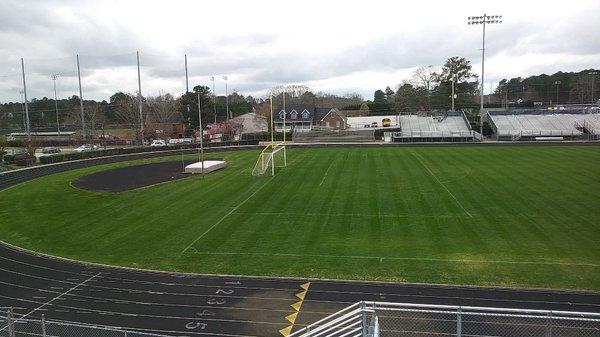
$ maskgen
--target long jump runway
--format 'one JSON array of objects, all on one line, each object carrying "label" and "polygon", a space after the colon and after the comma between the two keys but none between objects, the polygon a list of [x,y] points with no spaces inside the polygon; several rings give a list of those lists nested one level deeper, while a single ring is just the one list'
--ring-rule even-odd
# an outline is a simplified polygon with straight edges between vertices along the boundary
[{"label": "long jump runway", "polygon": [[43,256],[0,244],[0,306],[14,307],[15,317],[39,318],[42,314],[48,319],[104,325],[177,336],[280,336],[280,330],[290,326],[294,322],[293,331],[360,300],[438,304],[526,308],[533,309],[564,310],[600,312],[600,293],[569,292],[468,287],[335,281],[179,274],[140,271],[91,265]]}]

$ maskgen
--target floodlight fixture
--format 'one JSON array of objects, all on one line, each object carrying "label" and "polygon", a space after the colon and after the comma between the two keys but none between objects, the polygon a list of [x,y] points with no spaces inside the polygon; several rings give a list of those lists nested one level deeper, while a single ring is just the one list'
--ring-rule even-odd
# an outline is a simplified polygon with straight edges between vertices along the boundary
[{"label": "floodlight fixture", "polygon": [[482,52],[482,65],[481,78],[480,101],[480,132],[483,138],[483,120],[484,92],[484,74],[485,66],[484,68],[485,60],[485,28],[486,24],[502,24],[502,15],[491,15],[483,14],[483,16],[476,16],[468,17],[468,25],[483,25]]}]

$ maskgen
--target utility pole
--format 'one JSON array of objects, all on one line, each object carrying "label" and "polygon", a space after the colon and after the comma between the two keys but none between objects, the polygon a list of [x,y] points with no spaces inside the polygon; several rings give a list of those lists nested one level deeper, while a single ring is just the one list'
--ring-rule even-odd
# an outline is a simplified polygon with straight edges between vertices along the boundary
[{"label": "utility pole", "polygon": [[25,105],[23,95],[24,94],[23,90],[21,90],[19,91],[21,102],[21,108],[23,128],[25,131],[26,133],[27,127],[25,111]]},{"label": "utility pole", "polygon": [[81,77],[80,67],[79,54],[77,54],[77,67],[78,77],[79,91],[80,109],[80,113],[82,128],[82,137],[84,141],[86,138],[85,122],[84,111],[82,94]]},{"label": "utility pole", "polygon": [[201,107],[200,92],[197,93],[198,101],[198,111],[199,123],[200,143],[200,158],[202,169],[202,175],[204,175],[204,161],[203,140],[203,131],[202,126],[201,111]]},{"label": "utility pole", "polygon": [[226,108],[227,118],[226,120],[228,121],[230,117],[229,113],[228,100],[228,88],[227,77],[226,75],[221,77],[225,80],[225,84],[226,102]]},{"label": "utility pole", "polygon": [[490,85],[490,91],[488,95],[488,105],[492,104],[491,103],[491,98],[493,90],[493,82],[491,82]]},{"label": "utility pole", "polygon": [[456,98],[455,91],[455,80],[453,77],[451,80],[451,99],[452,97],[451,104],[451,111],[455,111],[455,96]]},{"label": "utility pole", "polygon": [[599,72],[595,71],[590,72],[588,74],[592,76],[591,91],[591,103],[594,104],[595,104],[594,95],[594,89],[595,75]]},{"label": "utility pole", "polygon": [[24,61],[22,57],[21,59],[22,73],[23,84],[24,102],[25,111],[26,123],[26,130],[28,138],[28,141],[31,142],[31,138],[30,123],[28,107],[28,101],[26,87],[26,83],[24,67]]},{"label": "utility pole", "polygon": [[56,79],[57,81],[59,75],[58,74],[54,74],[50,76],[53,81],[54,93],[55,110],[56,114],[56,118],[57,130],[58,136],[60,136],[60,132],[59,115],[57,99],[57,94],[56,83]]},{"label": "utility pole", "polygon": [[190,92],[189,91],[188,71],[188,65],[187,58],[187,54],[184,55],[185,59],[185,73],[186,89],[186,93]]},{"label": "utility pole", "polygon": [[216,77],[212,76],[210,78],[212,82],[213,101],[214,109],[214,124],[218,123],[217,122],[217,105],[215,87],[215,78]]},{"label": "utility pole", "polygon": [[482,53],[482,64],[481,81],[480,104],[480,132],[483,137],[483,124],[484,88],[485,50],[485,30],[486,24],[498,24],[502,23],[502,15],[496,15],[488,16],[486,13],[482,16],[478,16],[468,17],[468,25],[476,25],[483,24]]},{"label": "utility pole", "polygon": [[554,83],[556,86],[556,101],[555,105],[557,106],[559,102],[559,86],[561,83],[561,81],[555,81]]},{"label": "utility pole", "polygon": [[143,109],[142,104],[141,83],[140,65],[139,56],[139,51],[136,51],[137,66],[138,82],[138,95],[139,111],[140,133],[140,145],[143,145],[144,134],[144,130]]},{"label": "utility pole", "polygon": [[284,87],[282,92],[283,104],[283,113],[284,111],[283,120],[283,142],[285,142],[287,128],[286,125],[286,119],[287,111],[286,113],[285,95],[285,87]]}]

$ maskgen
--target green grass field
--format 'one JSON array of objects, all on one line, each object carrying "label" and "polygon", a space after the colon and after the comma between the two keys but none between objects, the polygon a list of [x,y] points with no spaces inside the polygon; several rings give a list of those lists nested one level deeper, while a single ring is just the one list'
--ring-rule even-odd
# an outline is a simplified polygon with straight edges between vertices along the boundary
[{"label": "green grass field", "polygon": [[[148,160],[94,167],[44,177],[0,192],[0,239],[25,248],[69,258],[133,267],[204,273],[270,275],[440,283],[584,289],[600,290],[600,147],[587,146],[507,147],[421,147],[288,149],[288,168],[280,169],[275,176],[254,177],[250,174],[259,151],[247,151],[218,153],[228,159],[228,168],[202,178],[198,176],[123,193],[97,193],[76,189],[69,184],[76,178],[99,170],[142,163]],[[180,160],[177,156],[152,161]]]}]

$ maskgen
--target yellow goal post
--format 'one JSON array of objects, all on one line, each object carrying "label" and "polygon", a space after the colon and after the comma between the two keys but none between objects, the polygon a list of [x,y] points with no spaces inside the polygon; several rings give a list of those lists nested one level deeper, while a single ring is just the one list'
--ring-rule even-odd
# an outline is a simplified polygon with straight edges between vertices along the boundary
[{"label": "yellow goal post", "polygon": [[274,176],[276,167],[287,167],[287,157],[286,148],[284,143],[280,143],[276,144],[273,143],[268,145],[263,149],[259,155],[258,159],[252,171],[252,176],[259,176],[264,174],[270,168],[272,177]]}]

